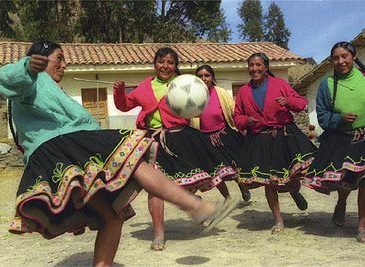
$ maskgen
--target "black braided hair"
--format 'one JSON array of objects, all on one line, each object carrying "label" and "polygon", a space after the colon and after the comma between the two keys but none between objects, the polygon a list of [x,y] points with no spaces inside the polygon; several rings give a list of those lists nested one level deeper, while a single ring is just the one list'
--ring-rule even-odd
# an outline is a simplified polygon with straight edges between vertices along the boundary
[{"label": "black braided hair", "polygon": [[269,67],[269,59],[265,53],[257,52],[259,53],[254,53],[247,59],[247,63],[249,63],[254,57],[258,57],[262,59],[264,63],[264,64],[267,68],[267,74],[273,77],[275,77],[275,76],[271,71]]},{"label": "black braided hair", "polygon": [[179,62],[179,58],[177,54],[172,48],[168,47],[162,47],[157,50],[154,57],[153,62],[154,66],[156,64],[159,58],[162,58],[169,54],[174,58],[176,67],[176,74],[179,75],[181,74],[179,69],[178,68]]},{"label": "black braided hair", "polygon": [[[355,46],[350,43],[345,41],[340,41],[342,42],[337,42],[331,49],[330,55],[332,59],[335,49],[340,48],[346,49],[347,51],[351,53],[351,55],[355,58],[354,61],[359,67],[362,72],[365,72],[365,66],[356,56],[356,50]],[[334,73],[334,89],[332,103],[332,110],[334,110],[336,96],[337,92],[338,75],[335,70]]]},{"label": "black braided hair", "polygon": [[362,72],[365,72],[365,66],[356,55],[356,50],[355,46],[350,43],[345,41],[340,41],[342,42],[338,42],[332,47],[330,56],[333,57],[334,52],[336,48],[341,48],[345,49],[349,52],[350,52],[353,57],[355,58],[354,61],[358,66]]},{"label": "black braided hair", "polygon": [[[49,41],[37,41],[32,44],[28,51],[27,50],[26,56],[31,56],[35,54],[44,56],[48,56],[54,52],[54,50],[58,49],[62,49],[60,45],[57,43]],[[12,116],[12,102],[9,98],[8,101],[8,120],[11,133],[15,144],[18,150],[20,150],[24,154],[24,150],[19,143],[18,135],[14,126]]]},{"label": "black braided hair", "polygon": [[212,76],[213,80],[213,85],[217,85],[217,83],[215,77],[215,73],[213,69],[210,65],[204,64],[206,65],[199,66],[195,71],[195,75],[197,76],[199,71],[203,69],[204,69],[209,72]]}]

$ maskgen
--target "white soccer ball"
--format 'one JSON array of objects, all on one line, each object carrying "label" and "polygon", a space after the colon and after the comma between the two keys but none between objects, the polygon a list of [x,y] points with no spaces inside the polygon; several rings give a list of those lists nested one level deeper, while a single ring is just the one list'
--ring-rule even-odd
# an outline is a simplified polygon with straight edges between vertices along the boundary
[{"label": "white soccer ball", "polygon": [[193,75],[189,74],[184,74],[176,77],[168,86],[166,100],[167,104],[174,114],[187,119],[198,117],[203,111],[208,102],[209,98],[209,92],[207,87],[203,81],[199,78]]}]

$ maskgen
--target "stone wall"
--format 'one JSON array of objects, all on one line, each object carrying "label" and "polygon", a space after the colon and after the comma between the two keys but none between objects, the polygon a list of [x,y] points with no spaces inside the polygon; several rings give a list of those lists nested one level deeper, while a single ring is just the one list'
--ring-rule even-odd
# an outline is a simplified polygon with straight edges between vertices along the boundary
[{"label": "stone wall", "polygon": [[22,154],[19,150],[17,150],[15,145],[13,144],[9,144],[13,146],[12,147],[11,149],[8,153],[2,154],[0,154],[0,171],[5,169],[9,167],[24,167],[24,165],[22,159],[23,155]]},{"label": "stone wall", "polygon": [[4,139],[7,138],[8,134],[7,117],[7,103],[5,99],[0,96],[0,139]]}]

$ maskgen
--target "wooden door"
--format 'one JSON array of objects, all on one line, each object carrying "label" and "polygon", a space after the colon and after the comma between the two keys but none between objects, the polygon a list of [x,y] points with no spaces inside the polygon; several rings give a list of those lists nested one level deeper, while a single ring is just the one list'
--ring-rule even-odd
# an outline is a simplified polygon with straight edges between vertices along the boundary
[{"label": "wooden door", "polygon": [[[105,88],[82,88],[81,91],[82,100],[82,104],[94,117],[100,124],[102,128],[108,128],[109,125],[108,118],[107,93],[107,89]],[[99,94],[96,93],[99,92]]]}]

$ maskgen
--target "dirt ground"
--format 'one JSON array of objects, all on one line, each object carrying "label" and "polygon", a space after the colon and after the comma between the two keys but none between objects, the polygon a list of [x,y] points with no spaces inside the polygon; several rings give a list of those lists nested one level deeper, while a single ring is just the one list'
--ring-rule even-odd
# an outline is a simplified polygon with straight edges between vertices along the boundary
[{"label": "dirt ground", "polygon": [[[199,226],[193,224],[184,213],[172,205],[166,204],[166,227],[167,247],[165,251],[157,252],[150,250],[149,246],[152,235],[151,223],[147,207],[147,194],[142,191],[133,204],[138,215],[125,223],[122,239],[115,261],[115,266],[182,266],[187,265],[210,266],[364,266],[365,258],[365,245],[358,244],[355,239],[357,219],[356,191],[350,195],[345,227],[339,228],[331,223],[332,212],[336,199],[336,194],[326,196],[304,188],[302,192],[309,202],[309,209],[305,213],[297,209],[289,194],[280,194],[281,207],[286,225],[285,231],[275,235],[271,234],[270,229],[273,223],[273,219],[265,200],[263,188],[252,190],[252,202],[242,203],[230,216],[207,235],[201,235]],[[45,240],[38,234],[28,234],[21,236],[11,234],[6,230],[14,211],[15,194],[22,169],[12,169],[0,170],[0,266],[91,266],[95,232],[88,231],[79,237],[68,233],[52,240]],[[217,190],[200,195],[205,199],[222,199]],[[235,183],[227,184],[233,196],[240,197],[239,190]]]}]

